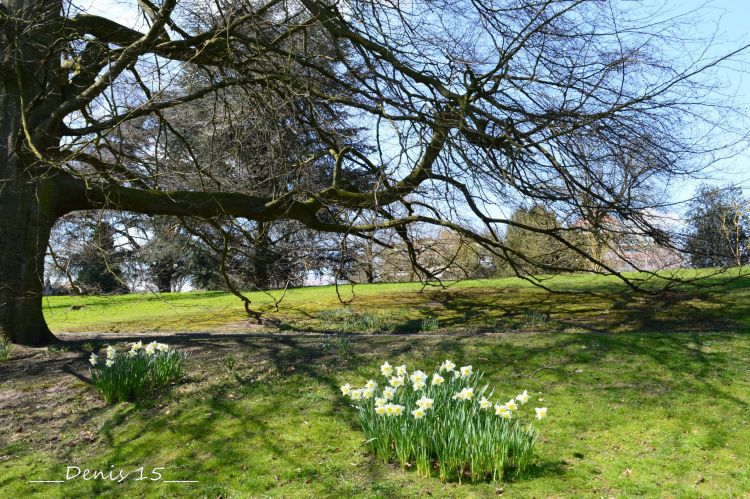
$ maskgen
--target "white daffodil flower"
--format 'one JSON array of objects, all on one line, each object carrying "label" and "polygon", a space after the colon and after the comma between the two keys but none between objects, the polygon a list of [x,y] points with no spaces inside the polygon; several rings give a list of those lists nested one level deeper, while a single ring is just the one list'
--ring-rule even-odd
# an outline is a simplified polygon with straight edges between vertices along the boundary
[{"label": "white daffodil flower", "polygon": [[544,419],[547,415],[547,407],[544,407],[540,408],[535,408],[536,415],[536,419],[539,420]]},{"label": "white daffodil flower", "polygon": [[513,399],[511,399],[505,404],[507,408],[511,411],[515,411],[518,410],[518,406],[515,400]]},{"label": "white daffodil flower", "polygon": [[107,347],[106,352],[107,359],[114,359],[114,358],[116,354],[116,349],[112,346],[111,345]]},{"label": "white daffodil flower", "polygon": [[343,396],[346,396],[350,394],[352,388],[350,384],[348,383],[340,387],[341,391]]},{"label": "white daffodil flower", "polygon": [[401,377],[405,377],[407,373],[406,365],[396,366],[396,375]]},{"label": "white daffodil flower", "polygon": [[419,408],[426,410],[432,408],[434,400],[425,396],[423,396],[416,402]]},{"label": "white daffodil flower", "polygon": [[437,386],[442,384],[445,381],[443,377],[437,373],[434,373],[431,382],[433,386]]},{"label": "white daffodil flower", "polygon": [[112,359],[107,359],[105,363],[106,367],[112,367],[114,364],[114,360]]},{"label": "white daffodil flower", "polygon": [[380,369],[383,376],[388,377],[393,373],[393,367],[387,362],[385,362],[385,363],[381,365]]},{"label": "white daffodil flower", "polygon": [[403,376],[395,376],[390,379],[390,385],[395,388],[396,388],[400,387],[405,385],[404,384],[405,380]]},{"label": "white daffodil flower", "polygon": [[482,410],[486,410],[492,407],[492,402],[485,397],[484,396],[479,400],[479,405]]},{"label": "white daffodil flower", "polygon": [[365,384],[365,388],[367,388],[373,390],[377,388],[377,384],[375,381],[371,379]]},{"label": "white daffodil flower", "polygon": [[89,359],[89,361],[92,366],[96,366],[97,365],[98,357],[95,353],[92,353]]},{"label": "white daffodil flower", "polygon": [[459,393],[455,394],[453,398],[455,399],[466,400],[471,400],[474,396],[474,390],[471,388],[463,388]]},{"label": "white daffodil flower", "polygon": [[529,401],[530,397],[526,389],[521,394],[517,395],[516,399],[522,404],[524,404]]},{"label": "white daffodil flower", "polygon": [[383,391],[383,396],[386,400],[390,400],[394,398],[396,391],[395,389],[390,387],[386,387]]},{"label": "white daffodil flower", "polygon": [[426,413],[422,408],[418,408],[412,411],[411,412],[411,413],[415,419],[422,419],[426,414]]},{"label": "white daffodil flower", "polygon": [[444,371],[450,372],[454,370],[456,365],[456,364],[451,361],[446,359],[440,366],[439,369],[441,372]]},{"label": "white daffodil flower", "polygon": [[463,366],[460,368],[461,378],[467,378],[471,376],[472,374],[473,369],[471,365],[467,365],[469,366]]},{"label": "white daffodil flower", "polygon": [[410,376],[410,380],[414,383],[422,382],[426,382],[427,378],[427,376],[423,371],[419,370],[413,372]]}]

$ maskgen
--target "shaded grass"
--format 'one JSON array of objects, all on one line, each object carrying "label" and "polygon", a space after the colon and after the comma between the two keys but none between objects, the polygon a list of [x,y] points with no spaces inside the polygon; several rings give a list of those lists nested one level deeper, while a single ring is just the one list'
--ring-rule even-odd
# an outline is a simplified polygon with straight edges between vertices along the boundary
[{"label": "shaded grass", "polygon": [[[192,382],[175,390],[172,396],[141,407],[125,403],[103,413],[97,421],[97,440],[68,448],[65,436],[55,452],[14,445],[0,450],[0,469],[0,489],[5,497],[163,496],[192,497],[392,497],[437,496],[488,497],[497,495],[497,485],[444,483],[377,462],[366,453],[353,413],[340,396],[338,385],[348,382],[362,384],[384,358],[413,367],[433,368],[446,357],[483,369],[500,392],[510,395],[526,388],[534,395],[530,404],[549,406],[549,418],[539,425],[541,436],[529,478],[500,485],[508,497],[695,496],[739,496],[750,493],[750,419],[747,412],[750,401],[750,342],[742,334],[527,334],[486,337],[353,337],[345,355],[321,347],[319,339],[285,337],[270,339],[244,337],[217,339],[184,340],[197,351],[189,368]],[[169,484],[126,481],[121,483],[71,481],[61,485],[28,484],[26,480],[64,476],[66,464],[106,470],[113,464],[118,468],[161,467],[165,479],[200,480],[198,484]],[[221,359],[229,352],[238,360],[229,376]]]}]

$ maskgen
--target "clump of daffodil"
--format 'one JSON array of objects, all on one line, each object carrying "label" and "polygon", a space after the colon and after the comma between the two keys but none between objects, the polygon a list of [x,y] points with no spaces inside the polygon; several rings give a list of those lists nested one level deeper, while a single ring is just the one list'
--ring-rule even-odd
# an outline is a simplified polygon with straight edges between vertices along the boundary
[{"label": "clump of daffodil", "polygon": [[182,376],[184,355],[165,344],[154,341],[145,346],[139,341],[131,344],[126,355],[119,355],[117,349],[114,345],[108,345],[104,351],[105,359],[103,365],[99,361],[99,356],[93,352],[88,359],[91,366],[91,377],[93,386],[100,392],[107,403],[113,403],[133,400],[148,390],[165,386],[178,380]]},{"label": "clump of daffodil", "polygon": [[[375,455],[385,461],[395,461],[406,467],[415,466],[418,473],[427,476],[437,473],[441,479],[463,479],[468,475],[472,481],[491,479],[499,481],[510,468],[515,474],[522,474],[530,462],[537,435],[531,417],[520,408],[531,399],[526,389],[506,402],[495,402],[494,391],[481,381],[484,373],[474,371],[470,364],[457,368],[453,361],[446,359],[431,373],[416,368],[409,375],[405,365],[392,366],[388,361],[380,365],[380,373],[388,380],[382,388],[373,380],[367,381],[363,388],[354,388],[349,382],[341,387],[342,394],[349,398],[358,415],[366,437],[365,441]],[[545,419],[547,408],[535,408],[536,421]],[[401,418],[407,411],[413,417]],[[449,378],[445,373],[454,373]]]}]

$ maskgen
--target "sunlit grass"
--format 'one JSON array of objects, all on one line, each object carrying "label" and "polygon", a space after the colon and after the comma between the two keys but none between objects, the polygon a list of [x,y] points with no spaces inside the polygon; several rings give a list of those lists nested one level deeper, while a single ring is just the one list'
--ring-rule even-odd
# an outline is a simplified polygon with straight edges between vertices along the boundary
[{"label": "sunlit grass", "polygon": [[[372,337],[353,340],[352,348],[343,356],[320,347],[319,339],[295,339],[283,343],[261,338],[236,344],[234,374],[229,375],[217,352],[189,365],[191,382],[176,389],[170,398],[153,405],[120,404],[104,412],[91,411],[95,426],[101,428],[94,442],[67,446],[77,440],[77,428],[65,428],[54,451],[16,447],[0,450],[0,489],[5,497],[35,496],[42,497],[138,496],[203,497],[412,497],[417,496],[492,497],[500,486],[507,497],[599,497],[603,496],[740,497],[750,492],[750,420],[746,413],[750,398],[750,341],[740,334],[637,334],[599,335],[529,333],[489,338],[432,338],[420,339]],[[526,477],[497,484],[443,482],[374,459],[368,450],[350,403],[342,397],[338,386],[352,379],[367,379],[385,357],[396,363],[420,362],[432,366],[449,357],[461,363],[480,359],[494,388],[512,393],[524,386],[551,408]],[[107,470],[112,463],[119,468],[162,467],[165,479],[200,481],[196,485],[134,482],[71,481],[62,485],[30,484],[26,480],[64,476],[66,464]]]},{"label": "sunlit grass", "polygon": [[[467,331],[524,330],[579,330],[615,332],[653,330],[715,330],[721,321],[731,321],[750,328],[750,318],[743,312],[750,295],[750,276],[732,280],[740,271],[735,269],[702,281],[704,288],[685,286],[664,296],[630,293],[616,278],[585,275],[558,276],[543,282],[556,290],[566,292],[550,294],[521,279],[498,279],[459,282],[445,289],[431,287],[423,288],[417,283],[342,286],[339,291],[346,303],[340,303],[334,286],[309,287],[289,290],[277,313],[268,294],[256,292],[247,293],[256,309],[262,311],[269,322],[259,325],[245,314],[241,302],[231,294],[216,292],[200,292],[155,294],[151,293],[105,297],[50,297],[45,299],[45,316],[54,332],[76,331],[141,333],[155,331],[290,331],[296,330],[330,332],[412,332],[436,330],[433,320],[443,327]],[[712,274],[710,270],[683,270],[678,273],[683,278]],[[682,319],[689,315],[689,323]],[[282,292],[271,292],[279,297]]]}]

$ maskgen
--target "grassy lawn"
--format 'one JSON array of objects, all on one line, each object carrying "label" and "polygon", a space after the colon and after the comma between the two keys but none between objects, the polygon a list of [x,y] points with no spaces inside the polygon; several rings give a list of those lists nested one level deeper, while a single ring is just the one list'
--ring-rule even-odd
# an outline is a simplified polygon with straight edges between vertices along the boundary
[{"label": "grassy lawn", "polygon": [[[745,278],[699,293],[684,290],[658,299],[624,294],[545,294],[510,280],[462,284],[447,290],[418,293],[418,285],[359,286],[350,309],[381,314],[384,335],[240,335],[232,324],[243,320],[231,296],[194,292],[186,296],[50,299],[54,330],[100,330],[108,317],[121,333],[104,338],[71,336],[66,348],[18,349],[0,372],[0,497],[141,497],[415,497],[613,497],[750,497],[750,341],[748,331],[750,282]],[[485,371],[500,394],[508,397],[526,388],[533,394],[531,405],[548,405],[550,417],[539,424],[541,435],[530,476],[497,484],[458,484],[417,477],[416,472],[377,462],[366,452],[351,409],[340,395],[339,384],[366,382],[383,360],[431,371],[445,358]],[[150,330],[227,330],[227,334],[186,335],[163,340],[190,352],[187,382],[143,402],[106,407],[86,384],[88,351],[116,338],[133,339],[146,323]],[[293,290],[276,316],[283,330],[351,327],[326,310],[342,308],[331,288]],[[127,479],[122,482],[72,480],[61,484],[31,484],[27,481],[64,479],[67,466],[104,470],[160,469],[165,480],[195,480],[199,483],[162,483]],[[412,332],[426,315],[439,317],[441,334],[384,334],[391,326]],[[615,285],[584,277],[563,279],[561,286],[599,292]],[[72,304],[86,305],[81,310],[67,311]]]},{"label": "grassy lawn", "polygon": [[[269,322],[261,326],[248,319],[239,300],[233,295],[220,292],[199,292],[113,296],[45,297],[45,316],[53,332],[113,332],[142,333],[165,331],[274,331],[417,332],[423,329],[423,318],[438,318],[438,327],[469,332],[529,329],[562,332],[596,331],[601,332],[714,330],[728,325],[750,327],[750,314],[745,313],[750,293],[750,277],[737,278],[738,270],[730,270],[725,274],[706,279],[702,288],[683,286],[666,295],[657,297],[630,293],[618,279],[584,275],[555,277],[543,283],[559,293],[550,293],[517,278],[459,282],[444,289],[433,287],[423,288],[417,283],[340,286],[341,303],[333,286],[289,289],[277,312],[272,303],[282,295],[280,291],[247,293],[257,311],[262,311]],[[686,278],[710,271],[680,271],[681,277]],[[354,321],[341,316],[341,311],[355,314]]]}]

